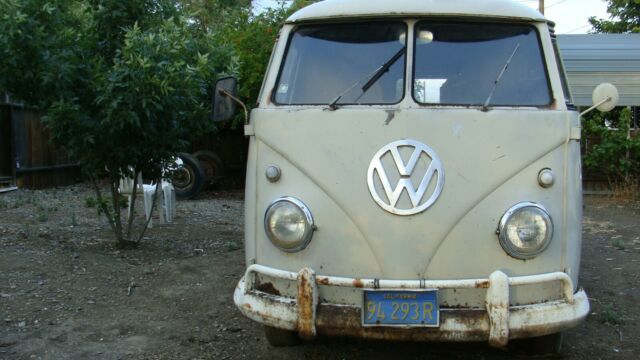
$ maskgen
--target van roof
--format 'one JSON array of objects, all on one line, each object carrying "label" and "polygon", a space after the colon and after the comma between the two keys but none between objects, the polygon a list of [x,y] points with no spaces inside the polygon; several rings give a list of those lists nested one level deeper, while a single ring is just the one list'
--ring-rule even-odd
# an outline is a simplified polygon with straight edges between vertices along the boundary
[{"label": "van roof", "polygon": [[544,16],[536,10],[514,0],[392,0],[326,0],[315,3],[296,12],[287,19],[287,23],[293,23],[323,19],[352,18],[390,16],[422,16],[427,15],[450,16],[483,16],[497,18],[511,18],[529,20],[545,21]]}]

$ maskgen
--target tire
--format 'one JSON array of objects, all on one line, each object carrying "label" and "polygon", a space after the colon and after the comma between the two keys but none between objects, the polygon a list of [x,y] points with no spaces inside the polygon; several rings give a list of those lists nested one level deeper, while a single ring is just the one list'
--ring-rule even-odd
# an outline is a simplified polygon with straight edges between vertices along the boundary
[{"label": "tire", "polygon": [[205,172],[197,158],[192,155],[185,153],[179,153],[178,156],[182,161],[182,166],[178,166],[172,177],[172,183],[175,189],[177,199],[190,199],[196,196],[204,187],[206,178]]},{"label": "tire", "polygon": [[560,354],[562,343],[562,333],[555,333],[543,336],[524,339],[516,340],[514,342],[517,347],[528,354],[533,355],[556,354]]},{"label": "tire", "polygon": [[214,152],[207,150],[201,150],[194,153],[193,155],[199,160],[201,165],[204,170],[206,176],[205,185],[211,186],[215,185],[219,182],[220,178],[224,176],[225,172],[224,165],[222,161]]},{"label": "tire", "polygon": [[265,336],[268,342],[271,346],[278,347],[292,346],[299,345],[301,341],[296,332],[277,328],[264,325],[264,330]]}]

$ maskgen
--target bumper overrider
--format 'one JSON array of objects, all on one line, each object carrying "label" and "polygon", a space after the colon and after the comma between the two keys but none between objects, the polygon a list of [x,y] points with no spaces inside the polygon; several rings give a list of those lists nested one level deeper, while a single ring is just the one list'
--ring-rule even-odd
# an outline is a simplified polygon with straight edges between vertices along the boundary
[{"label": "bumper overrider", "polygon": [[[317,335],[350,336],[373,339],[425,341],[488,341],[491,346],[505,347],[510,339],[525,338],[551,334],[576,326],[589,314],[589,304],[586,294],[582,289],[574,294],[572,281],[568,275],[562,272],[516,277],[509,277],[501,271],[495,271],[487,279],[443,280],[405,280],[359,279],[316,275],[312,269],[304,268],[297,272],[284,271],[261,265],[255,264],[248,267],[244,276],[239,282],[234,293],[234,302],[247,317],[269,326],[298,332],[302,338],[312,338]],[[440,325],[436,328],[412,327],[362,327],[361,306],[318,302],[318,285],[353,288],[398,290],[417,289],[486,289],[485,308],[440,308]],[[542,284],[550,282],[561,282],[563,299],[526,305],[510,306],[509,291],[511,286]],[[274,295],[255,289],[255,274],[297,282],[297,298]]]}]

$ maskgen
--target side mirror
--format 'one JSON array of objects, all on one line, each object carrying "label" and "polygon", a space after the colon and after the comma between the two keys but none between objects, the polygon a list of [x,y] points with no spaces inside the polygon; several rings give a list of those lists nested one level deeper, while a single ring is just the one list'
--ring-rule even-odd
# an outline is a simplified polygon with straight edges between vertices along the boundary
[{"label": "side mirror", "polygon": [[619,94],[617,88],[613,85],[609,83],[602,83],[595,88],[593,92],[592,99],[594,105],[579,115],[582,116],[596,109],[602,112],[608,112],[615,108],[619,101]]},{"label": "side mirror", "polygon": [[592,100],[594,105],[598,105],[597,109],[602,112],[608,112],[615,108],[619,100],[619,94],[617,88],[613,85],[609,83],[602,83],[595,88],[592,96]]},{"label": "side mirror", "polygon": [[226,77],[217,80],[214,90],[212,102],[213,102],[213,109],[212,120],[216,122],[231,120],[236,113],[236,103],[232,97],[235,97],[237,93],[237,79],[234,77]]}]

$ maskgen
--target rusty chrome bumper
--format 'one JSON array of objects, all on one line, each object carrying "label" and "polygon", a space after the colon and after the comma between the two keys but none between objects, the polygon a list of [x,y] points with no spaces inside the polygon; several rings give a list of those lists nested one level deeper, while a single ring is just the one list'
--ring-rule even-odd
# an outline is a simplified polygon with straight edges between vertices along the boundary
[{"label": "rusty chrome bumper", "polygon": [[[351,336],[374,339],[425,341],[487,341],[494,347],[505,347],[510,339],[533,337],[555,333],[576,326],[589,314],[589,303],[585,292],[581,290],[574,294],[571,280],[567,274],[560,272],[508,278],[502,271],[495,271],[486,279],[448,280],[403,280],[357,279],[316,275],[312,269],[304,268],[297,273],[279,270],[257,264],[250,266],[234,291],[234,302],[246,316],[265,325],[298,332],[302,338],[312,338],[319,334],[324,335]],[[485,308],[440,308],[441,325],[437,328],[417,328],[363,327],[361,323],[361,308],[357,305],[318,303],[318,285],[372,289],[448,289],[481,288],[486,289]],[[509,306],[509,286],[536,284],[554,281],[562,283],[564,299],[527,305]],[[272,295],[255,289],[255,273],[277,278],[297,282],[297,298]]]}]

